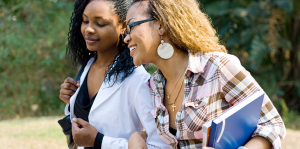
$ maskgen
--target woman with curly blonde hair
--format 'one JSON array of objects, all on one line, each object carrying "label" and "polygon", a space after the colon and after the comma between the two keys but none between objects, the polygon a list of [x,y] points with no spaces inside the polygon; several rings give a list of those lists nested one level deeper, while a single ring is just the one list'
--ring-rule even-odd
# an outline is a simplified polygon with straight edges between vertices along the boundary
[{"label": "woman with curly blonde hair", "polygon": [[[261,88],[251,75],[241,64],[238,58],[232,55],[228,54],[224,46],[220,44],[215,30],[212,26],[208,16],[199,9],[199,4],[194,0],[134,0],[127,14],[127,27],[125,41],[130,49],[130,54],[133,58],[134,64],[138,66],[147,63],[154,63],[159,69],[154,73],[149,81],[154,108],[151,112],[154,117],[156,122],[157,132],[162,139],[174,148],[202,148],[202,142],[203,138],[202,133],[202,125],[206,122],[212,120],[220,115],[228,109],[256,91]],[[252,137],[242,148],[247,148],[264,149],[270,148],[281,149],[281,141],[285,136],[286,131],[283,121],[268,96],[265,96],[260,114],[260,118],[256,130],[253,132]],[[147,137],[144,132],[133,133],[129,140],[129,148],[142,147],[144,143],[143,139]]]}]

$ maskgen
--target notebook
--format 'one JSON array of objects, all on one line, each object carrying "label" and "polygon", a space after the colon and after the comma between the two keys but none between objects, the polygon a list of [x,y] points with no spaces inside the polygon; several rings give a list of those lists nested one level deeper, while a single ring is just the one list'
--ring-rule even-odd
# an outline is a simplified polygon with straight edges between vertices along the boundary
[{"label": "notebook", "polygon": [[212,120],[209,137],[208,146],[217,149],[235,149],[246,144],[251,138],[252,133],[254,132],[257,127],[258,122],[263,101],[264,97],[264,92],[258,90],[240,102],[230,108],[225,112],[213,120]]},{"label": "notebook", "polygon": [[211,125],[212,121],[210,121],[206,122],[205,125],[204,123],[202,127],[203,133],[203,146],[208,146],[209,137]]}]

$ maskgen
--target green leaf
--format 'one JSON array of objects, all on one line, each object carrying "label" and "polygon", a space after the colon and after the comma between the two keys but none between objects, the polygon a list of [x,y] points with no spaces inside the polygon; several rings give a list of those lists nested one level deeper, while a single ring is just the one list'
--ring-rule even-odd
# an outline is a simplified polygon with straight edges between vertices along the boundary
[{"label": "green leaf", "polygon": [[224,35],[224,33],[228,31],[231,27],[231,25],[229,23],[223,27],[218,33],[220,35]]},{"label": "green leaf", "polygon": [[277,45],[279,48],[283,48],[292,49],[292,46],[290,40],[282,37],[281,36],[277,43]]},{"label": "green leaf", "polygon": [[235,34],[231,34],[226,40],[226,46],[230,47],[239,45],[240,43],[240,38],[241,40],[240,34],[236,33]]},{"label": "green leaf", "polygon": [[233,9],[238,8],[238,5],[235,3],[230,2],[226,1],[222,1],[220,2],[216,2],[206,5],[205,8],[206,12],[212,15],[222,16],[223,15],[227,14]]},{"label": "green leaf", "polygon": [[244,8],[238,8],[233,10],[233,14],[238,17],[243,18],[247,16],[248,14],[248,10]]},{"label": "green leaf", "polygon": [[251,44],[250,59],[251,63],[250,65],[252,69],[256,70],[257,68],[261,63],[267,50],[267,47],[258,35],[256,35],[252,41]]},{"label": "green leaf", "polygon": [[252,16],[253,17],[257,18],[259,15],[260,17],[260,15],[262,11],[262,4],[258,2],[252,2],[249,8],[248,9],[248,14]]},{"label": "green leaf", "polygon": [[272,3],[275,5],[279,7],[288,12],[292,12],[293,10],[293,5],[292,7],[293,2],[290,0],[276,0]]},{"label": "green leaf", "polygon": [[255,32],[252,28],[248,28],[250,29],[243,30],[241,34],[241,43],[245,44],[243,43],[249,43],[253,37]]}]

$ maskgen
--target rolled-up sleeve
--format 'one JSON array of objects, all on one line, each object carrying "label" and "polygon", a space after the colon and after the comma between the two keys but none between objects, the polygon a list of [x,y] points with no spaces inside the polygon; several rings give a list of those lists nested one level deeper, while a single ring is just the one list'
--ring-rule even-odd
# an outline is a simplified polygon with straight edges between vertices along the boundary
[{"label": "rolled-up sleeve", "polygon": [[[258,89],[263,90],[251,75],[241,64],[238,58],[232,55],[226,54],[220,58],[220,63],[218,71],[219,76],[222,86],[222,90],[224,94],[225,100],[230,103],[231,106],[234,105],[253,93]],[[286,133],[285,126],[278,112],[267,95],[266,95],[263,102],[259,120],[257,128],[252,135],[251,137],[260,136],[265,138],[271,142],[274,149],[281,149],[281,141],[285,137]]]}]

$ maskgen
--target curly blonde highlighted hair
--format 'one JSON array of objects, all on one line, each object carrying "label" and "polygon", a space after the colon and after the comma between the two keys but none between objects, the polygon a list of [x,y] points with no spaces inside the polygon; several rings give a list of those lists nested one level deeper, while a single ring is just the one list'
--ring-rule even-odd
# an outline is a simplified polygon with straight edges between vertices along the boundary
[{"label": "curly blonde highlighted hair", "polygon": [[137,2],[145,1],[149,1],[148,5],[148,9],[149,9],[147,13],[156,19],[159,20],[163,27],[166,31],[170,38],[173,43],[181,49],[189,49],[192,53],[203,52],[227,52],[225,47],[219,43],[219,39],[217,36],[216,31],[212,26],[211,22],[208,16],[199,9],[199,4],[194,0],[133,0],[133,4]]}]

